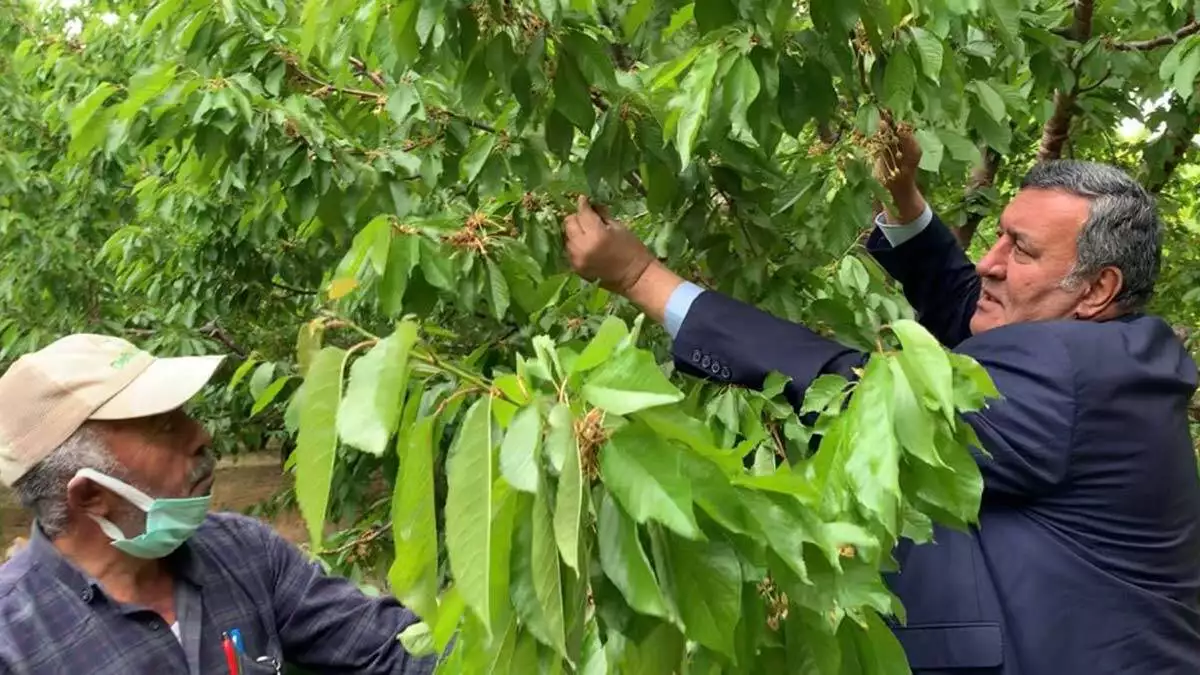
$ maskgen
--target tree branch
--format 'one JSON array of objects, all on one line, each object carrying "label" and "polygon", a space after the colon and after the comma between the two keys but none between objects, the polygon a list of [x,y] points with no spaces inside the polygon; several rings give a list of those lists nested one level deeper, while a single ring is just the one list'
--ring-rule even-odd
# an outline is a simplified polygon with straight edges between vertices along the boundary
[{"label": "tree branch", "polygon": [[[1038,162],[1060,158],[1065,144],[1069,136],[1071,123],[1075,110],[1075,102],[1079,93],[1078,76],[1084,58],[1079,58],[1072,69],[1076,82],[1069,92],[1056,91],[1054,112],[1044,125],[1042,138],[1037,155]],[[1094,0],[1076,0],[1074,11],[1074,19],[1071,29],[1071,38],[1080,43],[1085,43],[1092,37]]]},{"label": "tree branch", "polygon": [[[981,191],[992,186],[1002,162],[1002,157],[994,149],[987,147],[983,152],[984,162],[973,170],[969,181],[964,193],[964,202],[970,202]],[[964,224],[952,229],[953,233],[962,248],[967,249],[976,233],[978,228],[984,217],[983,213],[972,211],[967,214]]]},{"label": "tree branch", "polygon": [[1167,185],[1176,169],[1183,161],[1188,152],[1192,147],[1192,140],[1200,131],[1200,116],[1190,112],[1186,104],[1179,102],[1183,105],[1184,124],[1175,129],[1170,140],[1170,150],[1160,169],[1156,171],[1146,161],[1146,171],[1148,179],[1145,183],[1146,189],[1152,194],[1158,194]]},{"label": "tree branch", "polygon": [[319,87],[313,94],[323,91],[328,92],[337,92],[378,103],[386,95],[380,92],[374,92],[358,89],[346,87],[340,87],[319,79],[302,70],[297,65],[292,65],[292,69],[295,74],[301,78]]},{"label": "tree branch", "polygon": [[201,335],[217,342],[223,345],[228,349],[236,354],[240,357],[244,357],[248,353],[239,345],[217,324],[216,320],[213,320],[201,327],[198,331]]},{"label": "tree branch", "polygon": [[379,88],[384,90],[388,89],[386,82],[379,71],[369,71],[364,62],[358,58],[350,57],[349,61],[357,73],[366,77]]},{"label": "tree branch", "polygon": [[1106,46],[1111,49],[1119,51],[1149,51],[1163,46],[1172,45],[1187,37],[1200,31],[1200,23],[1193,18],[1187,24],[1171,33],[1152,39],[1120,42],[1109,39],[1106,40]]},{"label": "tree branch", "polygon": [[300,288],[273,281],[268,282],[273,286],[282,290],[284,290],[297,295],[316,295],[320,291]]}]

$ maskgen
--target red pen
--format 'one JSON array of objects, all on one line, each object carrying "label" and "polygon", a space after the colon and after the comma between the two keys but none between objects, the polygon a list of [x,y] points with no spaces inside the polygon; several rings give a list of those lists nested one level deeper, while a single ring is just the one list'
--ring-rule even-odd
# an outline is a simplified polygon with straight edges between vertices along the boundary
[{"label": "red pen", "polygon": [[230,675],[240,675],[235,647],[231,638],[227,632],[222,634],[223,647],[229,670]]}]

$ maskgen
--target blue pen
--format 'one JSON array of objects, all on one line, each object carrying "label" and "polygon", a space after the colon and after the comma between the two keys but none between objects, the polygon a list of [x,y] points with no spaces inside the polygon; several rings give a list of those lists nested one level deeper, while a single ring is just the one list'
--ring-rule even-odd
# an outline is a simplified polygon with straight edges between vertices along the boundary
[{"label": "blue pen", "polygon": [[241,634],[239,629],[233,628],[228,631],[230,637],[235,647],[240,653],[245,654],[245,649]]}]

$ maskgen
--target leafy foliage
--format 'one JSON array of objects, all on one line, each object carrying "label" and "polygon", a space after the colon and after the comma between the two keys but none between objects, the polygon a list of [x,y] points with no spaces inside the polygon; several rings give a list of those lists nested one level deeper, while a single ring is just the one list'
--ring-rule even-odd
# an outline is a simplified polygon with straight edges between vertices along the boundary
[{"label": "leafy foliage", "polygon": [[[402,638],[411,649],[445,653],[444,672],[562,670],[593,672],[905,672],[903,656],[883,617],[904,615],[880,578],[898,536],[929,541],[933,521],[965,529],[976,516],[982,485],[962,415],[997,395],[982,368],[937,346],[878,267],[855,248],[875,201],[888,199],[872,176],[882,118],[916,125],[928,195],[967,241],[1039,153],[1064,152],[1115,162],[1139,173],[1172,213],[1159,304],[1171,319],[1190,327],[1197,316],[1192,150],[1200,53],[1192,3],[1108,3],[1082,21],[1069,4],[1027,0],[976,2],[713,0],[430,1],[128,0],[39,9],[19,4],[0,16],[0,307],[0,361],[73,330],[118,333],[166,354],[234,351],[244,360],[198,404],[229,452],[297,434],[289,466],[315,551],[336,570],[392,591],[425,619]],[[581,191],[610,206],[673,267],[699,281],[872,353],[859,379],[818,378],[799,407],[816,421],[806,426],[783,397],[784,378],[770,377],[761,391],[731,390],[680,378],[665,364],[667,337],[605,291],[572,276],[562,262],[559,221]],[[1121,140],[1112,130],[1126,116],[1164,133]]]}]

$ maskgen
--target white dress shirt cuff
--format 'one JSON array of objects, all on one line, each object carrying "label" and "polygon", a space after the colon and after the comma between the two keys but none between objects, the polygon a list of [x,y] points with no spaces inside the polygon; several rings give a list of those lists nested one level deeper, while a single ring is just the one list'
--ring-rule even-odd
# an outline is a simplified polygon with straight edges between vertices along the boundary
[{"label": "white dress shirt cuff", "polygon": [[933,214],[931,208],[927,203],[924,210],[916,219],[908,223],[900,224],[886,223],[886,214],[881,212],[875,217],[875,224],[893,248],[897,247],[918,235],[927,227],[932,220]]}]

